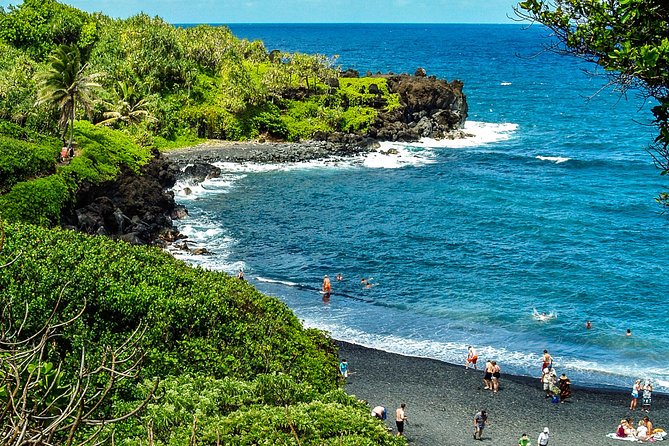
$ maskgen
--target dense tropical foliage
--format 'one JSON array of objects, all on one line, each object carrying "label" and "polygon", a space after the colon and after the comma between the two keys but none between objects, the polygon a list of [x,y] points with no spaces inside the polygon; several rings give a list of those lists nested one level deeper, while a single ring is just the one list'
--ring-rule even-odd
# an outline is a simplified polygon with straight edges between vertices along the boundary
[{"label": "dense tropical foliage", "polygon": [[[390,109],[399,106],[399,98],[389,93],[384,79],[340,78],[333,60],[320,56],[267,52],[262,43],[236,39],[226,27],[201,26],[181,29],[142,14],[123,21],[88,13],[49,0],[24,0],[21,5],[0,9],[0,366],[0,406],[12,409],[0,413],[2,444],[79,444],[90,439],[118,445],[255,444],[336,445],[401,445],[405,440],[390,436],[382,424],[369,416],[369,407],[339,389],[335,346],[323,332],[303,329],[294,315],[277,299],[264,296],[244,282],[220,273],[191,268],[156,248],[136,247],[101,237],[91,237],[57,228],[83,184],[100,184],[114,179],[122,169],[138,172],[152,159],[152,150],[196,143],[201,138],[275,138],[293,140],[312,136],[316,132],[363,131],[374,121],[381,106]],[[56,162],[62,146],[68,142],[76,146],[76,156],[66,163]]]},{"label": "dense tropical foliage", "polygon": [[[572,55],[593,63],[604,69],[613,84],[623,92],[632,89],[640,91],[643,96],[658,101],[652,110],[658,130],[658,136],[649,149],[663,175],[669,174],[669,3],[665,0],[617,0],[613,1],[551,0],[528,0],[519,3],[515,13],[523,19],[539,23],[551,29],[555,38],[549,48],[560,53]],[[658,200],[669,208],[669,193],[662,193]]]}]

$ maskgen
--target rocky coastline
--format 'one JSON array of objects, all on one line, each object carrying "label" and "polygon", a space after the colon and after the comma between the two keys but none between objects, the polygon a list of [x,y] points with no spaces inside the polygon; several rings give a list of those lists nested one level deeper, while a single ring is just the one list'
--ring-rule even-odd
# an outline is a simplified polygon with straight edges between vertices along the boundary
[{"label": "rocky coastline", "polygon": [[[85,184],[78,190],[74,206],[62,215],[63,227],[94,235],[101,235],[139,245],[155,245],[164,247],[185,237],[175,229],[174,220],[188,217],[187,209],[176,204],[172,190],[177,180],[187,180],[196,183],[219,176],[220,170],[212,164],[220,162],[247,163],[290,163],[337,157],[350,157],[378,150],[380,146],[379,141],[393,141],[412,142],[426,137],[438,139],[467,137],[462,129],[468,113],[466,98],[462,91],[463,84],[459,81],[448,82],[425,74],[425,70],[419,68],[414,75],[375,75],[386,79],[389,90],[400,97],[400,107],[386,112],[386,105],[375,83],[368,86],[369,93],[378,93],[378,101],[375,105],[379,112],[376,122],[363,134],[331,133],[315,134],[313,140],[300,142],[269,142],[264,140],[241,142],[211,141],[192,147],[161,153],[154,151],[154,158],[138,174],[124,168],[115,180],[97,185]],[[348,69],[336,82],[346,82],[347,77],[357,77],[357,72]],[[179,243],[181,249],[189,250],[187,241]]]}]

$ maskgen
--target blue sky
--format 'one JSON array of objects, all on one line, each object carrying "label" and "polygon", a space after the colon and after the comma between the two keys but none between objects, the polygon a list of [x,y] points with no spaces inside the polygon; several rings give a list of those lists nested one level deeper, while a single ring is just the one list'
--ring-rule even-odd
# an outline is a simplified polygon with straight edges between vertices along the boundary
[{"label": "blue sky", "polygon": [[[100,11],[110,16],[124,18],[142,12],[153,16],[157,15],[172,23],[242,23],[345,22],[454,23],[513,23],[507,16],[512,16],[512,6],[517,3],[512,0],[147,0],[64,0],[63,2],[90,12]],[[0,6],[6,6],[10,4],[20,4],[21,0],[0,0]]]}]

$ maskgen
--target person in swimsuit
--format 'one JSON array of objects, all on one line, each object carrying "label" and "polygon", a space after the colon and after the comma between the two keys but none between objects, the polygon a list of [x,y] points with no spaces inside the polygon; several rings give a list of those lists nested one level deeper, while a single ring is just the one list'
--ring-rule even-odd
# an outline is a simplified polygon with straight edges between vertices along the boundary
[{"label": "person in swimsuit", "polygon": [[331,291],[331,285],[329,277],[326,275],[325,275],[323,280],[322,289],[323,293],[327,295],[329,295]]},{"label": "person in swimsuit", "polygon": [[336,277],[336,280],[339,281],[343,281],[343,275],[340,273],[338,273]]},{"label": "person in swimsuit", "polygon": [[396,411],[396,424],[398,432],[397,433],[398,436],[402,436],[403,434],[404,427],[405,421],[407,418],[405,411],[406,404],[402,403],[398,409]]},{"label": "person in swimsuit", "polygon": [[629,409],[631,410],[635,410],[637,406],[637,403],[639,396],[641,388],[641,380],[637,379],[633,385],[631,393],[631,400]]},{"label": "person in swimsuit", "polygon": [[499,386],[499,381],[501,369],[499,365],[495,362],[497,361],[493,361],[491,362],[492,366],[492,378],[491,380],[493,393],[497,393]]},{"label": "person in swimsuit", "polygon": [[548,353],[548,350],[544,350],[543,353],[543,361],[541,370],[543,371],[546,368],[551,368],[552,366],[553,360],[552,356]]},{"label": "person in swimsuit", "polygon": [[492,372],[493,372],[492,368],[492,364],[490,360],[487,360],[485,364],[485,370],[483,380],[484,385],[484,389],[487,390],[488,389],[493,390],[492,381]]},{"label": "person in swimsuit", "polygon": [[473,365],[474,370],[477,370],[477,360],[478,358],[477,353],[474,347],[470,346],[468,346],[468,352],[466,360],[466,369],[468,369],[470,365]]}]

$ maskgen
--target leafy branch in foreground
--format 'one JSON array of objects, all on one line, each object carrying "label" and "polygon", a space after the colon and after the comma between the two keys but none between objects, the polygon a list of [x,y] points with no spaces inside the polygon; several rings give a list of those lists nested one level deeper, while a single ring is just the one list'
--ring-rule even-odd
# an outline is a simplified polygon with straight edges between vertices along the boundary
[{"label": "leafy branch in foreground", "polygon": [[[144,402],[125,414],[111,418],[105,417],[105,402],[119,382],[126,379],[134,379],[142,357],[137,346],[143,334],[137,330],[118,348],[107,347],[97,365],[92,368],[85,349],[81,350],[78,369],[71,378],[60,361],[52,361],[55,338],[59,337],[62,328],[75,322],[84,312],[85,304],[77,315],[64,322],[56,322],[58,303],[53,310],[45,325],[34,334],[23,335],[24,325],[29,316],[27,306],[20,323],[14,324],[13,303],[9,300],[2,309],[0,328],[0,405],[0,443],[7,446],[64,444],[102,444],[97,440],[106,425],[117,423],[135,415],[143,409],[153,395],[158,384],[157,380]],[[61,290],[61,297],[66,288],[67,284]]]},{"label": "leafy branch in foreground", "polygon": [[[623,93],[633,89],[639,91],[645,99],[653,98],[659,103],[652,108],[655,124],[658,128],[658,135],[648,149],[662,175],[669,173],[669,4],[664,0],[598,0],[585,2],[581,0],[527,0],[519,3],[513,10],[520,19],[544,25],[551,31],[554,38],[547,46],[550,51],[574,56],[602,67],[609,78],[609,85],[614,85]],[[669,208],[669,193],[662,193],[656,200]]]}]

